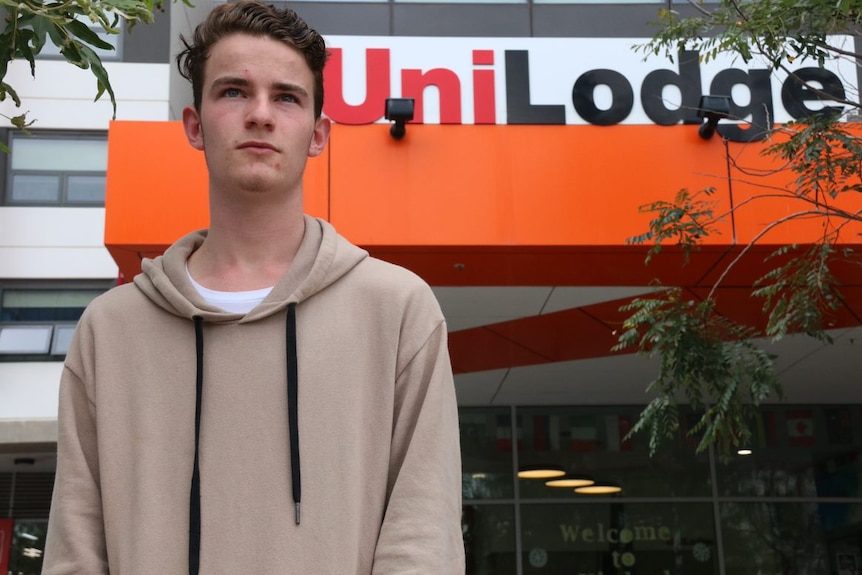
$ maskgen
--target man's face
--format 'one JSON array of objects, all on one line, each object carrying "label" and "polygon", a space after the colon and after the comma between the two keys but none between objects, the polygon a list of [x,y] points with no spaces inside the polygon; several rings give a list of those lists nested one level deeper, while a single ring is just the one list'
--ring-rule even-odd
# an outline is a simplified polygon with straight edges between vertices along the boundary
[{"label": "man's face", "polygon": [[326,118],[314,119],[314,76],[300,52],[272,38],[233,33],[213,45],[204,68],[201,105],[199,112],[190,106],[182,112],[185,130],[191,146],[205,152],[209,173],[211,190],[257,192],[298,193],[307,157],[320,155],[328,139],[330,122]]}]

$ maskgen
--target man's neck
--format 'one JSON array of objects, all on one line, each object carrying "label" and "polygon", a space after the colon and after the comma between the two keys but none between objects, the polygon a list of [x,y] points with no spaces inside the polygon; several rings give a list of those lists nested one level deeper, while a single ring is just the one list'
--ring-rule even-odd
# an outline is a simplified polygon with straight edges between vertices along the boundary
[{"label": "man's neck", "polygon": [[211,201],[210,210],[210,227],[204,243],[189,258],[189,271],[196,281],[207,288],[220,291],[243,291],[269,287],[275,284],[289,269],[302,241],[304,233],[304,220],[300,201],[298,206],[287,204],[279,206],[264,203],[241,206],[223,206]]}]

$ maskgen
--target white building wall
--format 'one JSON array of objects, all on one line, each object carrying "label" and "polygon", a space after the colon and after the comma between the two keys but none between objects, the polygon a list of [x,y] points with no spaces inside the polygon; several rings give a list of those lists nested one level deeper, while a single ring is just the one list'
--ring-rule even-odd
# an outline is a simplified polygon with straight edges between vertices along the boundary
[{"label": "white building wall", "polygon": [[[32,129],[72,129],[107,130],[113,113],[107,92],[96,102],[97,82],[90,70],[82,70],[63,61],[45,60],[37,61],[35,78],[31,77],[29,65],[26,61],[17,60],[10,63],[5,81],[15,89],[22,101],[22,106],[18,109],[10,99],[0,104],[0,113],[10,117],[26,112],[28,120],[35,120]],[[117,100],[117,120],[164,121],[169,119],[169,64],[154,64],[106,62],[105,67]]]},{"label": "white building wall", "polygon": [[[104,246],[104,208],[64,207],[0,207],[0,280],[114,280],[119,270]],[[95,103],[96,80],[90,71],[76,68],[62,61],[37,61],[36,78],[31,77],[28,62],[12,61],[5,79],[18,93],[23,103],[19,109],[9,100],[0,104],[0,113],[10,117],[26,112],[29,120],[36,120],[30,129],[75,130],[108,130],[113,112],[107,93]],[[62,362],[0,362],[0,443],[37,443],[56,439],[57,394]],[[164,121],[169,120],[169,64],[112,63],[105,63],[117,101],[117,120]]]},{"label": "white building wall", "polygon": [[1,207],[0,212],[0,279],[110,279],[118,277],[118,268],[104,246],[105,208],[19,207]]}]

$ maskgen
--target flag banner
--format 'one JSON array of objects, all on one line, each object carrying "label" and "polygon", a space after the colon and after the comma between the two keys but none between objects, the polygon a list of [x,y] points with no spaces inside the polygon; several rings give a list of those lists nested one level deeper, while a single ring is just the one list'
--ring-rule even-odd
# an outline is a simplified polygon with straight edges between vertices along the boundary
[{"label": "flag banner", "polygon": [[598,444],[596,417],[592,416],[576,416],[570,418],[570,450],[574,452],[582,452],[593,451],[597,448]]},{"label": "flag banner", "polygon": [[631,439],[625,440],[626,435],[628,434],[634,424],[634,420],[633,416],[627,415],[610,415],[605,417],[605,423],[606,443],[608,451],[633,451],[633,443]]},{"label": "flag banner", "polygon": [[797,447],[808,447],[813,446],[815,442],[814,427],[814,415],[812,410],[789,410],[785,412],[785,419],[787,427],[788,441],[790,445]]},{"label": "flag banner", "polygon": [[534,451],[539,452],[549,451],[550,447],[550,421],[549,416],[543,415],[533,416],[533,447]]}]

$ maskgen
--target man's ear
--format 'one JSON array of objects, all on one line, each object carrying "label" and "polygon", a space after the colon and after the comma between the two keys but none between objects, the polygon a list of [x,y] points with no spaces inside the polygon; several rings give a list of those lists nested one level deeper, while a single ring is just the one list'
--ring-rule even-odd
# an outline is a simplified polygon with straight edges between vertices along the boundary
[{"label": "man's ear", "polygon": [[199,112],[192,106],[186,106],[183,110],[183,114],[182,118],[184,128],[188,141],[193,148],[202,151],[204,150],[204,141]]},{"label": "man's ear", "polygon": [[311,157],[316,157],[322,153],[328,141],[330,135],[331,125],[330,119],[322,114],[317,120],[309,147],[308,156]]}]

